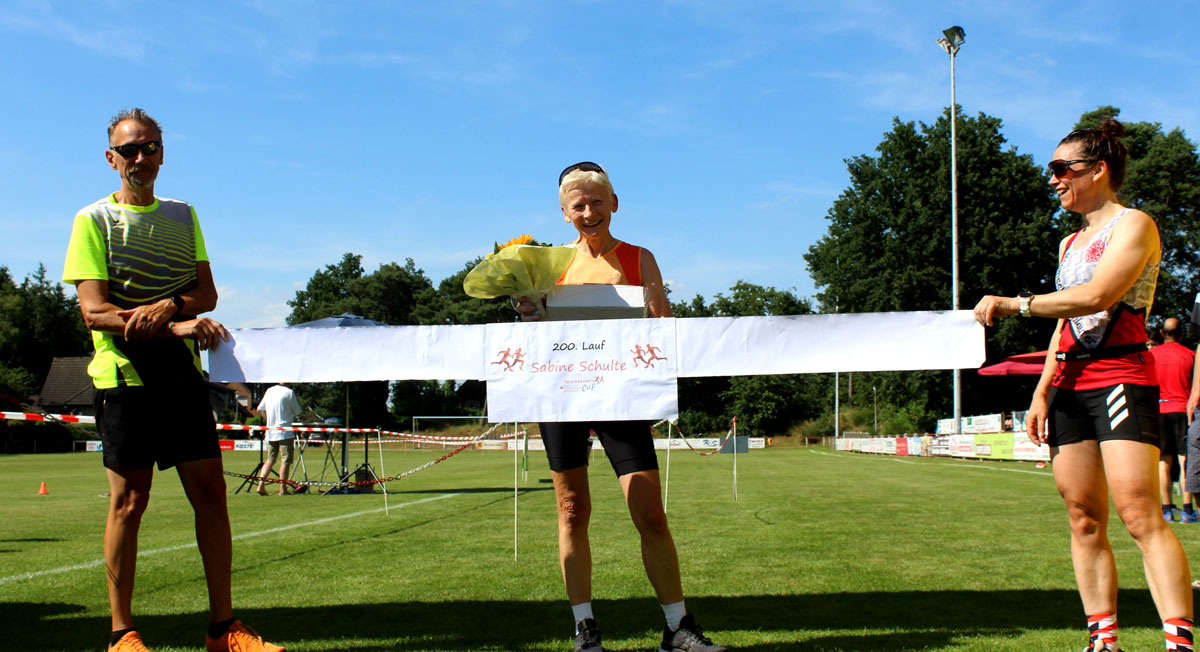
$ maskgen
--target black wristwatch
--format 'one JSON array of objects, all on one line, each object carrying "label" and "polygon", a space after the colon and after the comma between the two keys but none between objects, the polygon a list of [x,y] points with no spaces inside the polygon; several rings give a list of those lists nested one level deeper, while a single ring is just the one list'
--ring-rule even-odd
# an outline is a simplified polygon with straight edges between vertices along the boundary
[{"label": "black wristwatch", "polygon": [[184,300],[180,294],[176,293],[170,297],[170,299],[176,307],[176,312],[173,316],[178,316],[182,315],[185,306]]},{"label": "black wristwatch", "polygon": [[1030,308],[1034,294],[1028,291],[1023,291],[1018,295],[1019,305],[1019,312],[1022,317],[1031,317]]}]

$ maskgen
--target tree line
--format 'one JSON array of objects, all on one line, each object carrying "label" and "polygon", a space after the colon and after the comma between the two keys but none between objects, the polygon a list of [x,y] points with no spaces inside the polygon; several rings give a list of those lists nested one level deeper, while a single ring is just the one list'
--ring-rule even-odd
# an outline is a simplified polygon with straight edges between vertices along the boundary
[{"label": "tree line", "polygon": [[[851,182],[827,210],[828,231],[802,255],[819,292],[813,298],[744,280],[708,301],[700,296],[671,302],[678,317],[742,316],[950,309],[951,303],[950,129],[948,109],[932,124],[895,119],[874,152],[845,160]],[[982,294],[1052,291],[1058,240],[1082,226],[1081,216],[1061,210],[1045,169],[1005,141],[1001,119],[983,114],[957,117],[959,212],[960,304],[968,310]],[[482,258],[466,261],[461,270],[436,284],[411,259],[365,271],[360,254],[347,253],[336,263],[317,270],[290,303],[289,325],[347,312],[394,325],[493,323],[516,319],[507,299],[477,300],[462,293],[462,279]],[[1165,132],[1160,123],[1127,122],[1128,177],[1119,197],[1127,205],[1144,210],[1158,221],[1164,253],[1151,323],[1189,313],[1197,289],[1197,255],[1200,250],[1200,161],[1196,145],[1178,128]],[[829,434],[833,427],[834,377],[827,374],[680,379],[680,428],[689,434],[724,432],[735,415],[742,429],[757,434]],[[0,266],[0,392],[22,397],[36,390],[53,356],[84,355],[91,347],[74,299],[45,278],[44,267],[19,284]],[[414,414],[470,415],[485,410],[486,390],[481,382],[404,381],[300,385],[301,399],[326,416],[347,414],[352,425],[404,428]],[[952,410],[950,371],[846,374],[839,383],[842,430],[888,433],[925,432]],[[964,415],[1024,409],[1036,378],[985,377],[963,372]],[[1046,348],[1053,321],[1008,319],[987,332],[987,361]],[[1120,110],[1104,105],[1081,116],[1076,127],[1093,126]]]}]

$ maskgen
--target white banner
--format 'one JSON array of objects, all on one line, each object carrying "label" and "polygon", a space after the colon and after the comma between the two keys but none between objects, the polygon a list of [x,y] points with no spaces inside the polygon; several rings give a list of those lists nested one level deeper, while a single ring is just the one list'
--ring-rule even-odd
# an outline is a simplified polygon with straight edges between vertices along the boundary
[{"label": "white banner", "polygon": [[681,377],[913,370],[928,369],[978,368],[985,360],[984,329],[974,319],[971,311],[807,315],[803,316],[678,319],[680,358]]},{"label": "white banner", "polygon": [[487,324],[487,353],[488,417],[490,422],[619,420],[677,418],[677,400],[675,320],[655,319],[629,319],[580,322],[558,322]]},{"label": "white banner", "polygon": [[210,376],[216,382],[316,382],[394,380],[483,379],[485,328],[484,324],[461,326],[398,326],[343,328],[323,328],[233,329],[230,343],[221,343],[209,352]]},{"label": "white banner", "polygon": [[[948,312],[873,313],[774,317],[659,319],[660,327],[676,329],[673,365],[681,377],[933,369],[977,368],[985,361],[984,330],[967,310]],[[220,382],[322,382],[375,380],[486,379],[491,360],[485,346],[485,325],[464,326],[404,326],[320,329],[234,329],[231,343],[222,343],[208,354],[212,380]],[[572,342],[588,338],[598,322],[559,322]],[[535,329],[543,324],[503,324],[514,329]]]}]

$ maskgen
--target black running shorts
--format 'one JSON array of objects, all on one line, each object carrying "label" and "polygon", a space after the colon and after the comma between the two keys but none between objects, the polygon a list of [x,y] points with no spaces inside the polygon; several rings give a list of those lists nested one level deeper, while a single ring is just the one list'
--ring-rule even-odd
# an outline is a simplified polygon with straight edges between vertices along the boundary
[{"label": "black running shorts", "polygon": [[1160,446],[1158,411],[1159,387],[1128,384],[1119,384],[1105,388],[1090,390],[1072,390],[1052,386],[1049,398],[1048,444],[1053,447],[1089,440],[1101,441],[1116,440],[1139,441]]},{"label": "black running shorts", "polygon": [[1160,425],[1161,445],[1162,455],[1186,456],[1188,433],[1188,425],[1185,412],[1174,412],[1172,413],[1160,413],[1159,421]]},{"label": "black running shorts", "polygon": [[614,470],[618,477],[634,472],[659,469],[653,442],[650,421],[606,421],[602,422],[559,422],[539,424],[550,466],[553,471],[564,471],[586,466],[590,447],[589,432],[594,431],[599,438]]},{"label": "black running shorts", "polygon": [[109,468],[152,468],[156,461],[161,471],[181,463],[219,457],[220,453],[212,408],[209,402],[207,386],[198,382],[169,388],[137,386],[96,390],[94,398],[96,421],[103,445],[103,465]]}]

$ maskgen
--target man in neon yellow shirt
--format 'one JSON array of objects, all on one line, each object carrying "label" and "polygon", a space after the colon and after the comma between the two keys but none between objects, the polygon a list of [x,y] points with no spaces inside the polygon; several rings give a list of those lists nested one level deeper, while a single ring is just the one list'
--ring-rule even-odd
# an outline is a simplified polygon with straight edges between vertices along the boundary
[{"label": "man in neon yellow shirt", "polygon": [[209,593],[210,623],[205,645],[210,652],[226,652],[232,648],[260,652],[283,652],[283,648],[265,642],[233,617],[231,593],[232,545],[221,456],[198,353],[230,339],[225,327],[212,319],[196,316],[214,309],[218,299],[195,210],[187,203],[154,196],[154,184],[163,159],[162,130],[156,121],[139,108],[118,113],[109,126],[108,164],[121,176],[120,190],[82,209],[75,217],[62,280],[75,283],[85,323],[91,331],[96,352],[88,368],[95,387],[96,422],[103,442],[103,457],[111,492],[104,544],[113,632],[109,652],[147,652],[133,624],[131,607],[139,525],[149,499],[155,462],[161,470],[175,467],[195,514],[195,525]]}]

